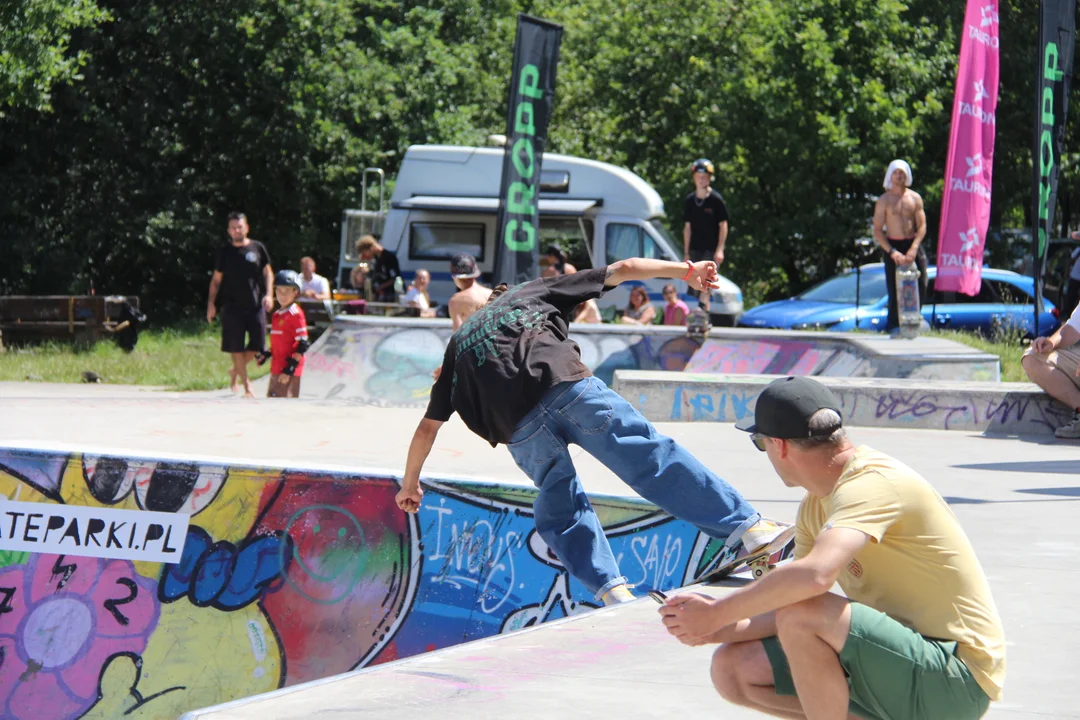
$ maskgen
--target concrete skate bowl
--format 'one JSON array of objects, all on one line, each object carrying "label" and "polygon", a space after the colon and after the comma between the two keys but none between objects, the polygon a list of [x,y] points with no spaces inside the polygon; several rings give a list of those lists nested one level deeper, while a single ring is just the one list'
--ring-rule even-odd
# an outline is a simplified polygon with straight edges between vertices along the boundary
[{"label": "concrete skate bowl", "polygon": [[[646,329],[615,325],[573,325],[570,337],[579,345],[584,363],[611,386],[616,370],[660,370],[720,374],[784,374],[847,377],[871,376],[934,379],[998,380],[998,357],[979,353],[947,341],[920,339],[899,347],[884,337],[824,333],[715,329],[706,341],[688,337],[684,328],[651,326]],[[448,320],[361,318],[338,318],[309,351],[301,388],[301,397],[344,400],[353,403],[383,407],[426,407],[434,372],[439,365],[452,330]]]},{"label": "concrete skate bowl", "polygon": [[[534,532],[531,488],[446,478],[425,480],[425,504],[417,516],[400,512],[393,502],[400,480],[387,472],[320,468],[272,468],[257,463],[181,457],[135,457],[83,448],[71,451],[43,448],[0,448],[0,659],[0,717],[15,720],[54,720],[87,717],[173,718],[191,710],[538,624],[595,608],[593,598],[569,576]],[[640,500],[593,496],[593,501],[624,572],[639,590],[675,588],[691,583],[719,544]]]}]

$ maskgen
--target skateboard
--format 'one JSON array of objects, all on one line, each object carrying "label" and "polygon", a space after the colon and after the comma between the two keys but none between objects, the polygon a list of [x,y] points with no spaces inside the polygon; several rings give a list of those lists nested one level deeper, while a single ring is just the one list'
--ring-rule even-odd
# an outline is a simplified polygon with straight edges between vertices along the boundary
[{"label": "skateboard", "polygon": [[783,531],[767,545],[747,555],[735,559],[707,570],[697,581],[701,583],[714,582],[724,578],[738,571],[744,566],[750,569],[753,579],[759,579],[771,570],[780,562],[789,558],[794,555],[795,535],[796,529],[794,525],[787,525]]},{"label": "skateboard", "polygon": [[907,265],[897,267],[896,274],[896,290],[897,296],[899,328],[903,337],[916,337],[922,321],[920,308],[919,289],[920,272],[914,262]]},{"label": "skateboard", "polygon": [[708,336],[712,326],[710,321],[709,314],[700,306],[691,311],[687,319],[687,333],[690,337],[704,340]]}]

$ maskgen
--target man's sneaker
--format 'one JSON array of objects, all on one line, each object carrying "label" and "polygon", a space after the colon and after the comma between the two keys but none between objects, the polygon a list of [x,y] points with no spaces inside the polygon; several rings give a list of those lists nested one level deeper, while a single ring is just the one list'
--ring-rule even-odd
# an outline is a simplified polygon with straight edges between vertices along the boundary
[{"label": "man's sneaker", "polygon": [[1055,430],[1055,437],[1065,439],[1080,439],[1080,410],[1074,412],[1073,416],[1069,423]]},{"label": "man's sneaker", "polygon": [[728,567],[738,562],[743,558],[768,545],[783,533],[793,534],[792,526],[780,524],[762,517],[757,523],[743,533],[741,537],[733,543],[722,548],[703,571],[698,575],[695,581],[712,576],[721,568]]},{"label": "man's sneaker", "polygon": [[768,519],[762,518],[745,532],[741,539],[744,549],[742,554],[750,554],[766,546],[787,530],[790,526],[780,524]]},{"label": "man's sneaker", "polygon": [[616,586],[607,591],[601,598],[605,606],[608,606],[632,601],[636,599],[630,590],[628,585],[624,583]]}]

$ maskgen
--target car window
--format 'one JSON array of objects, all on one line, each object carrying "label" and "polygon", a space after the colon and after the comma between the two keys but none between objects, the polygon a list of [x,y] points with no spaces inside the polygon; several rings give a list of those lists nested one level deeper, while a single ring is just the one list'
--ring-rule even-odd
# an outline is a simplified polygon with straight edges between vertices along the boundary
[{"label": "car window", "polygon": [[861,279],[852,271],[825,281],[809,289],[797,297],[801,300],[855,304],[858,292],[860,305],[871,305],[882,299],[887,294],[885,275],[879,272],[861,272]]},{"label": "car window", "polygon": [[623,259],[643,256],[643,241],[645,237],[643,228],[636,225],[620,223],[609,223],[606,228],[606,263],[611,264]]},{"label": "car window", "polygon": [[1033,301],[1031,295],[1023,289],[1013,284],[1006,281],[990,280],[984,280],[984,285],[989,284],[998,299],[997,302],[1009,305],[1030,305]]},{"label": "car window", "polygon": [[978,295],[972,296],[952,291],[937,291],[934,282],[935,278],[928,281],[927,297],[929,298],[928,302],[940,304],[985,304],[1001,302],[991,281],[983,279]]}]

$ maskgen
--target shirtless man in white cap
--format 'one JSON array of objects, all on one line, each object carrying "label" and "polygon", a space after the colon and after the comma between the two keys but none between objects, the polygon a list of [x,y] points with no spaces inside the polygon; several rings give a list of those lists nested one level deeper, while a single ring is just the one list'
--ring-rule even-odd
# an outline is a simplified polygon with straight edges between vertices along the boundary
[{"label": "shirtless man in white cap", "polygon": [[911,169],[906,161],[898,159],[890,163],[883,182],[886,192],[877,199],[873,221],[873,229],[875,240],[885,255],[886,282],[889,299],[887,329],[891,331],[899,326],[899,318],[895,279],[896,267],[916,263],[920,273],[919,289],[920,293],[920,305],[925,303],[927,284],[927,255],[921,245],[926,232],[926,219],[921,195],[909,188],[913,182]]}]

